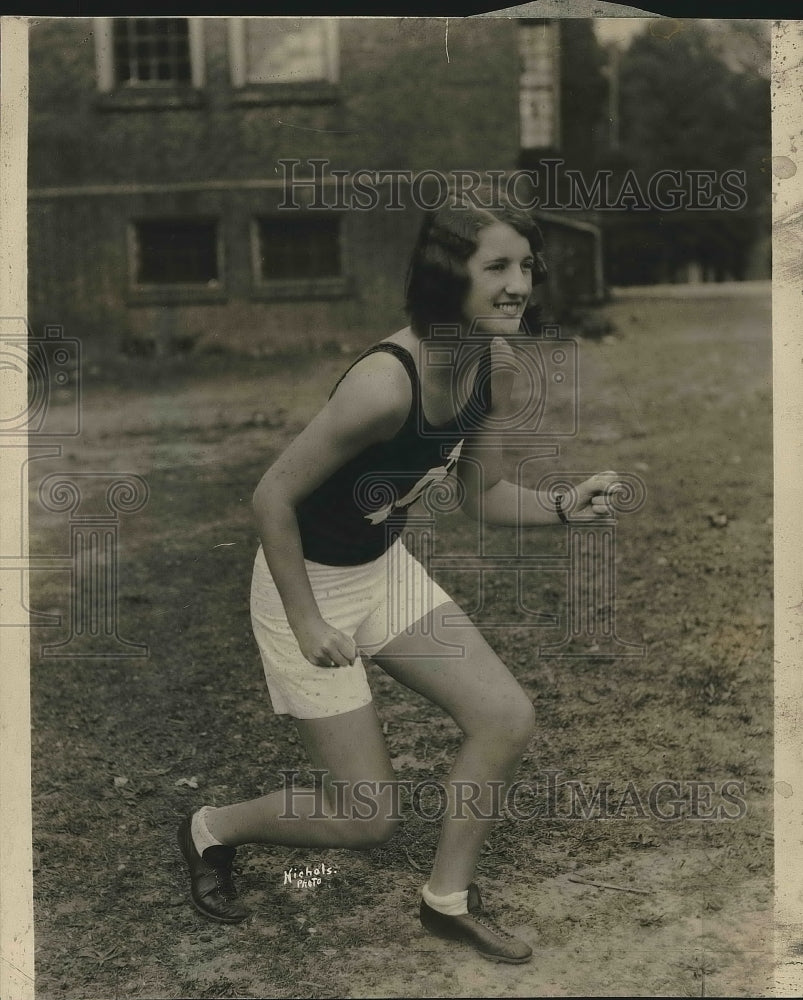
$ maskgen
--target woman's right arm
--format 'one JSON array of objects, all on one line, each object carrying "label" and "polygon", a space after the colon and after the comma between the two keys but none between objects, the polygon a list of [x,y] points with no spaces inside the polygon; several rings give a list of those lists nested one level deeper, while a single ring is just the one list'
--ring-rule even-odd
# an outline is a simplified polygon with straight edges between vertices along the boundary
[{"label": "woman's right arm", "polygon": [[370,445],[393,437],[405,421],[411,404],[411,389],[404,370],[396,360],[382,352],[368,357],[348,373],[326,405],[265,473],[254,493],[253,504],[260,538],[267,563],[281,597],[290,626],[306,659],[320,667],[341,666],[354,661],[356,653],[353,639],[326,622],[320,614],[306,570],[296,511],[299,503],[351,458]]}]

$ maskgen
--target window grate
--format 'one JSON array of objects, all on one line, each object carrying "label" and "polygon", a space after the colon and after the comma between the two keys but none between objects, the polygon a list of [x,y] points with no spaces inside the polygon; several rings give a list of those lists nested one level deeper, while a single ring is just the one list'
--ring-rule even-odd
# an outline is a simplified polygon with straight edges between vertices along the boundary
[{"label": "window grate", "polygon": [[189,22],[187,18],[114,18],[113,23],[113,47],[116,84],[130,86],[146,86],[185,85],[191,83],[191,65],[189,31]]},{"label": "window grate", "polygon": [[329,215],[325,218],[263,218],[258,220],[260,275],[261,281],[274,281],[303,280],[341,276],[342,268],[339,218]]}]

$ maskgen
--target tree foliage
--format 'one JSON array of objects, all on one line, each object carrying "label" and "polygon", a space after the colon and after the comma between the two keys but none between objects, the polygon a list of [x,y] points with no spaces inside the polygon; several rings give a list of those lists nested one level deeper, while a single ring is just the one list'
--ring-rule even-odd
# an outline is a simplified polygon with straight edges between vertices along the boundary
[{"label": "tree foliage", "polygon": [[595,162],[605,141],[605,116],[607,101],[605,74],[605,55],[596,38],[592,20],[584,18],[565,18],[561,23],[560,67],[561,89],[561,154],[569,164],[581,166]]},{"label": "tree foliage", "polygon": [[731,69],[718,54],[711,30],[696,22],[684,22],[682,29],[669,37],[659,37],[648,32],[636,37],[622,59],[620,75],[620,108],[623,149],[627,157],[641,173],[667,168],[724,170],[745,167],[756,148],[764,152],[769,142],[769,82],[760,76]]},{"label": "tree foliage", "polygon": [[619,63],[619,148],[614,155],[618,168],[632,168],[644,185],[660,170],[714,171],[720,176],[727,171],[743,171],[747,203],[736,212],[655,212],[637,222],[614,225],[612,235],[614,281],[670,280],[688,261],[696,261],[708,278],[745,278],[751,250],[767,226],[769,212],[770,102],[769,80],[755,68],[761,60],[735,65],[733,39],[725,35],[727,25],[708,25],[699,21],[682,21],[660,29],[651,28],[635,37]]}]

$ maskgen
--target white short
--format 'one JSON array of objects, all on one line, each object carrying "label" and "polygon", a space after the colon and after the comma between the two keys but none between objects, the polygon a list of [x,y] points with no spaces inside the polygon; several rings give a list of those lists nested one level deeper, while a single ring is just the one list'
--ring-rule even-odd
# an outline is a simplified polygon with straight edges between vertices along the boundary
[{"label": "white short", "polygon": [[279,593],[267,566],[261,546],[254,562],[251,593],[251,620],[264,668],[270,696],[275,713],[309,719],[340,715],[370,703],[372,698],[363,662],[381,650],[390,640],[406,631],[437,607],[452,600],[446,592],[430,578],[423,566],[398,539],[378,560],[356,566],[332,566],[306,561],[306,567],[315,598],[324,620],[355,639],[359,656],[352,666],[325,668],[313,665],[302,655],[286,617]]}]

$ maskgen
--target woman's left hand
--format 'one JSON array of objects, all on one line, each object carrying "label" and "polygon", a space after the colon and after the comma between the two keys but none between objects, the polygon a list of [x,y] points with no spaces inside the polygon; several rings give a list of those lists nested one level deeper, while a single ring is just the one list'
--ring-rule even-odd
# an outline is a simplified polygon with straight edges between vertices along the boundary
[{"label": "woman's left hand", "polygon": [[595,475],[576,486],[576,502],[568,513],[572,515],[582,514],[587,515],[591,514],[601,517],[611,517],[615,515],[615,511],[611,503],[611,496],[621,491],[623,487],[616,472],[612,471],[606,471]]}]

